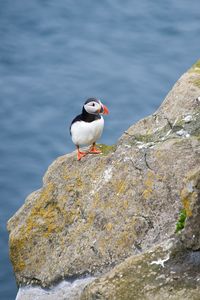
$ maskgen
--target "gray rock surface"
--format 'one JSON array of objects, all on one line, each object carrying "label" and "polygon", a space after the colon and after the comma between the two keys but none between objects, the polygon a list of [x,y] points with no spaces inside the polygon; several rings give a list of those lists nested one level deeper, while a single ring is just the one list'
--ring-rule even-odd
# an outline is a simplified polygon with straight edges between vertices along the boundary
[{"label": "gray rock surface", "polygon": [[182,300],[200,300],[200,252],[187,252],[183,250],[182,245],[175,244],[175,240],[171,239],[151,249],[140,255],[132,256],[128,258],[105,275],[94,281],[87,286],[81,296],[81,300],[91,300],[95,299],[104,300],[108,299],[117,300]]},{"label": "gray rock surface", "polygon": [[168,239],[174,234],[180,211],[183,207],[187,214],[185,229],[178,235],[189,251],[199,250],[199,230],[194,228],[197,221],[199,225],[199,189],[200,142],[200,62],[197,62],[192,68],[179,79],[160,107],[155,113],[132,126],[124,133],[115,146],[101,146],[103,152],[102,156],[88,155],[79,163],[74,153],[59,157],[48,169],[44,177],[44,183],[42,188],[28,196],[24,204],[20,209],[8,222],[8,229],[10,233],[10,256],[15,272],[17,283],[21,285],[36,284],[40,286],[49,286],[63,279],[89,274],[97,276],[110,270],[116,265],[133,255],[141,255],[151,247]]},{"label": "gray rock surface", "polygon": [[199,242],[200,232],[199,234],[200,211],[199,207],[200,201],[200,165],[194,171],[190,172],[184,183],[184,187],[181,194],[187,217],[185,222],[185,226],[183,230],[178,232],[174,237],[165,241],[138,255],[129,257],[120,264],[115,267],[109,272],[87,285],[81,296],[81,300],[105,299],[120,300],[163,300],[167,299],[176,300],[200,300],[200,246]]}]

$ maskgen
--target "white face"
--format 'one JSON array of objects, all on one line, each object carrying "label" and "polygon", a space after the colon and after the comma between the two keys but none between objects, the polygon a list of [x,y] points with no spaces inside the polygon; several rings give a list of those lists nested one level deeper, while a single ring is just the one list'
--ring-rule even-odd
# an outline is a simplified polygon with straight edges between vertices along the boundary
[{"label": "white face", "polygon": [[92,101],[84,105],[85,110],[89,113],[92,114],[99,114],[102,108],[102,105],[100,101],[98,102],[100,103],[94,102],[96,101]]}]

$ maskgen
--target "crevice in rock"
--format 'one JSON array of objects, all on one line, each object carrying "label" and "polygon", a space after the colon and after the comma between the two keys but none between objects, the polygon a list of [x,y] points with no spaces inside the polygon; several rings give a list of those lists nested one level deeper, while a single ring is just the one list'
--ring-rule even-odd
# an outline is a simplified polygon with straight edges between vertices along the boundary
[{"label": "crevice in rock", "polygon": [[42,286],[42,281],[36,277],[32,277],[24,276],[23,278],[23,282],[21,282],[19,283],[19,287],[29,285],[33,285],[33,286],[37,285]]},{"label": "crevice in rock", "polygon": [[124,131],[124,134],[129,135],[127,136],[132,137],[135,136],[130,134],[126,131]]},{"label": "crevice in rock", "polygon": [[168,117],[165,116],[164,119],[166,119],[168,124],[171,129],[173,129],[173,125],[175,124],[172,124],[170,120],[169,121]]},{"label": "crevice in rock", "polygon": [[90,246],[90,248],[94,253],[95,255],[99,256],[99,252],[97,248],[93,246]]},{"label": "crevice in rock", "polygon": [[130,160],[134,168],[140,172],[144,171],[141,169],[143,168],[140,168],[134,164],[133,160],[131,158]]},{"label": "crevice in rock", "polygon": [[145,150],[144,156],[144,160],[147,167],[149,169],[152,171],[154,170],[150,167],[150,166],[147,160],[147,153]]}]

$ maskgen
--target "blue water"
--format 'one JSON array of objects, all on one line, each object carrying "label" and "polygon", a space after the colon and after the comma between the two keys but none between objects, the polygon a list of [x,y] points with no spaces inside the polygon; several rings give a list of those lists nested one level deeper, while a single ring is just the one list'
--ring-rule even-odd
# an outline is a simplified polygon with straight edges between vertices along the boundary
[{"label": "blue water", "polygon": [[101,141],[108,144],[114,143],[128,127],[139,119],[153,112],[159,105],[166,94],[178,78],[200,55],[200,26],[199,19],[200,1],[172,0],[161,1],[107,0],[98,1],[92,0],[61,0],[57,1],[37,0],[0,0],[0,155],[1,159],[0,170],[1,207],[0,214],[0,300],[13,300],[17,291],[11,265],[8,258],[8,235],[6,229],[6,222],[23,203],[26,196],[41,186],[42,177],[49,164],[58,156],[72,151],[74,147],[69,136],[68,127],[73,117],[80,112],[82,105],[86,98],[93,96],[100,98],[109,108],[110,114],[106,119],[105,131]]}]

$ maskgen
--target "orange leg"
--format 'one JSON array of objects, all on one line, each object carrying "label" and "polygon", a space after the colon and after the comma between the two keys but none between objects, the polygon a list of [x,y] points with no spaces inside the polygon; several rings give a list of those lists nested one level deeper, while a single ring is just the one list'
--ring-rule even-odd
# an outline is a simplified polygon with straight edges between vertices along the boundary
[{"label": "orange leg", "polygon": [[77,146],[77,159],[80,160],[82,160],[80,159],[88,154],[88,152],[83,152],[79,150],[79,146]]},{"label": "orange leg", "polygon": [[98,154],[103,153],[101,151],[97,149],[95,143],[93,143],[89,151],[89,153]]}]

